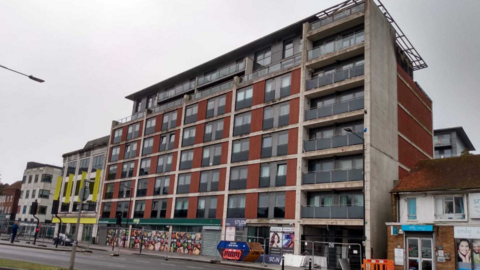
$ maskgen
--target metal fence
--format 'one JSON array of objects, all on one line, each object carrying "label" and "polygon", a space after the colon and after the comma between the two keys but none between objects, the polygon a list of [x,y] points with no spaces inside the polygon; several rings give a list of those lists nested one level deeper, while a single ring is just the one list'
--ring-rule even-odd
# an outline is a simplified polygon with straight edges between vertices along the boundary
[{"label": "metal fence", "polygon": [[[19,222],[19,228],[16,236],[16,240],[29,241],[33,241],[35,236],[36,222]],[[40,224],[39,231],[37,235],[37,242],[46,243],[51,242],[54,236],[55,228],[55,224]],[[8,221],[0,226],[0,239],[11,239],[12,227],[15,221]]]},{"label": "metal fence", "polygon": [[362,266],[363,251],[361,244],[355,243],[349,243],[327,242],[320,241],[296,240],[296,244],[300,245],[301,249],[301,255],[305,256],[305,260],[302,261],[302,266],[307,266],[310,262],[313,268],[329,269],[333,270],[340,269],[345,269],[360,270]]}]

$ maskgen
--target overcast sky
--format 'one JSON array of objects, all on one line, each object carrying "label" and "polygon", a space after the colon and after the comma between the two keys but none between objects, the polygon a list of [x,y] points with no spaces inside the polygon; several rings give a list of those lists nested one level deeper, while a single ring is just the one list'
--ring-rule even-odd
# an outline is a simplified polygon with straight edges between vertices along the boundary
[{"label": "overcast sky", "polygon": [[[82,148],[88,140],[108,135],[112,120],[130,115],[132,104],[125,96],[193,67],[340,2],[339,0],[297,0],[283,1],[275,0],[161,1],[157,0],[67,1],[54,0],[44,1],[1,0],[0,5],[0,64],[47,80],[42,84],[0,68],[0,171],[4,182],[10,183],[21,179],[27,162],[32,161],[61,165],[63,153]],[[480,149],[479,105],[480,101],[480,44],[478,16],[480,1],[419,0],[383,0],[385,6],[430,67],[415,73],[415,78],[433,100],[435,129],[462,125],[475,146]]]}]

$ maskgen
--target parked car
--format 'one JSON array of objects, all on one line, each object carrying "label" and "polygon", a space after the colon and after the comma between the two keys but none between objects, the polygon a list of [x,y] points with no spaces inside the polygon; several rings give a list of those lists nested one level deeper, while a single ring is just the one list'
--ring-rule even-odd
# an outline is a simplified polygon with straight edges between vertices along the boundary
[{"label": "parked car", "polygon": [[72,236],[67,234],[61,234],[60,232],[59,237],[54,237],[53,240],[53,244],[56,245],[57,243],[57,241],[59,241],[58,244],[62,246],[72,246],[73,242]]}]

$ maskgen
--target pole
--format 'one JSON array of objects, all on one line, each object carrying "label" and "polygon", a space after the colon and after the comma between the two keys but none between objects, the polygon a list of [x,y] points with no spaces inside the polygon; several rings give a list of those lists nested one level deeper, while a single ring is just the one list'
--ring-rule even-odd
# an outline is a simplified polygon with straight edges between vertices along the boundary
[{"label": "pole", "polygon": [[39,226],[39,219],[34,215],[33,215],[36,220],[37,218],[37,224],[35,228],[34,241],[33,245],[37,244],[36,243],[37,234],[38,234],[37,230]]},{"label": "pole", "polygon": [[58,217],[58,213],[55,214],[55,215],[59,220],[59,229],[57,233],[57,235],[56,248],[58,248],[58,244],[60,239],[59,236],[62,226],[62,221],[60,217]]},{"label": "pole", "polygon": [[[132,203],[131,203],[133,191],[133,186],[130,190],[129,203],[127,210],[127,214],[126,229],[129,229],[129,222],[128,224],[130,209]],[[125,248],[126,242],[127,239],[126,238],[123,244],[124,249]],[[130,234],[130,229],[129,232]],[[122,185],[123,187],[123,184]]]},{"label": "pole", "polygon": [[[83,194],[81,194],[82,196],[82,198],[80,198],[80,203],[77,218],[76,228],[75,233],[74,240],[71,253],[69,270],[74,270],[74,266],[75,260],[76,250],[78,243],[78,236],[80,221],[81,217],[81,213],[83,206]],[[87,180],[84,180],[82,189],[86,186]]]},{"label": "pole", "polygon": [[142,253],[142,249],[144,236],[144,230],[142,226],[142,229],[140,243],[140,249],[139,253],[141,254]]}]

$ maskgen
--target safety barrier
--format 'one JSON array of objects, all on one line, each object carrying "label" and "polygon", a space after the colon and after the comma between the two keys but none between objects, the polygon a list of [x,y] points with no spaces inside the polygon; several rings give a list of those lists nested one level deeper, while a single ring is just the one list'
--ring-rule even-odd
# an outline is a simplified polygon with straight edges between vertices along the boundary
[{"label": "safety barrier", "polygon": [[388,260],[368,259],[364,259],[362,266],[362,270],[394,270],[394,263],[392,260]]}]

